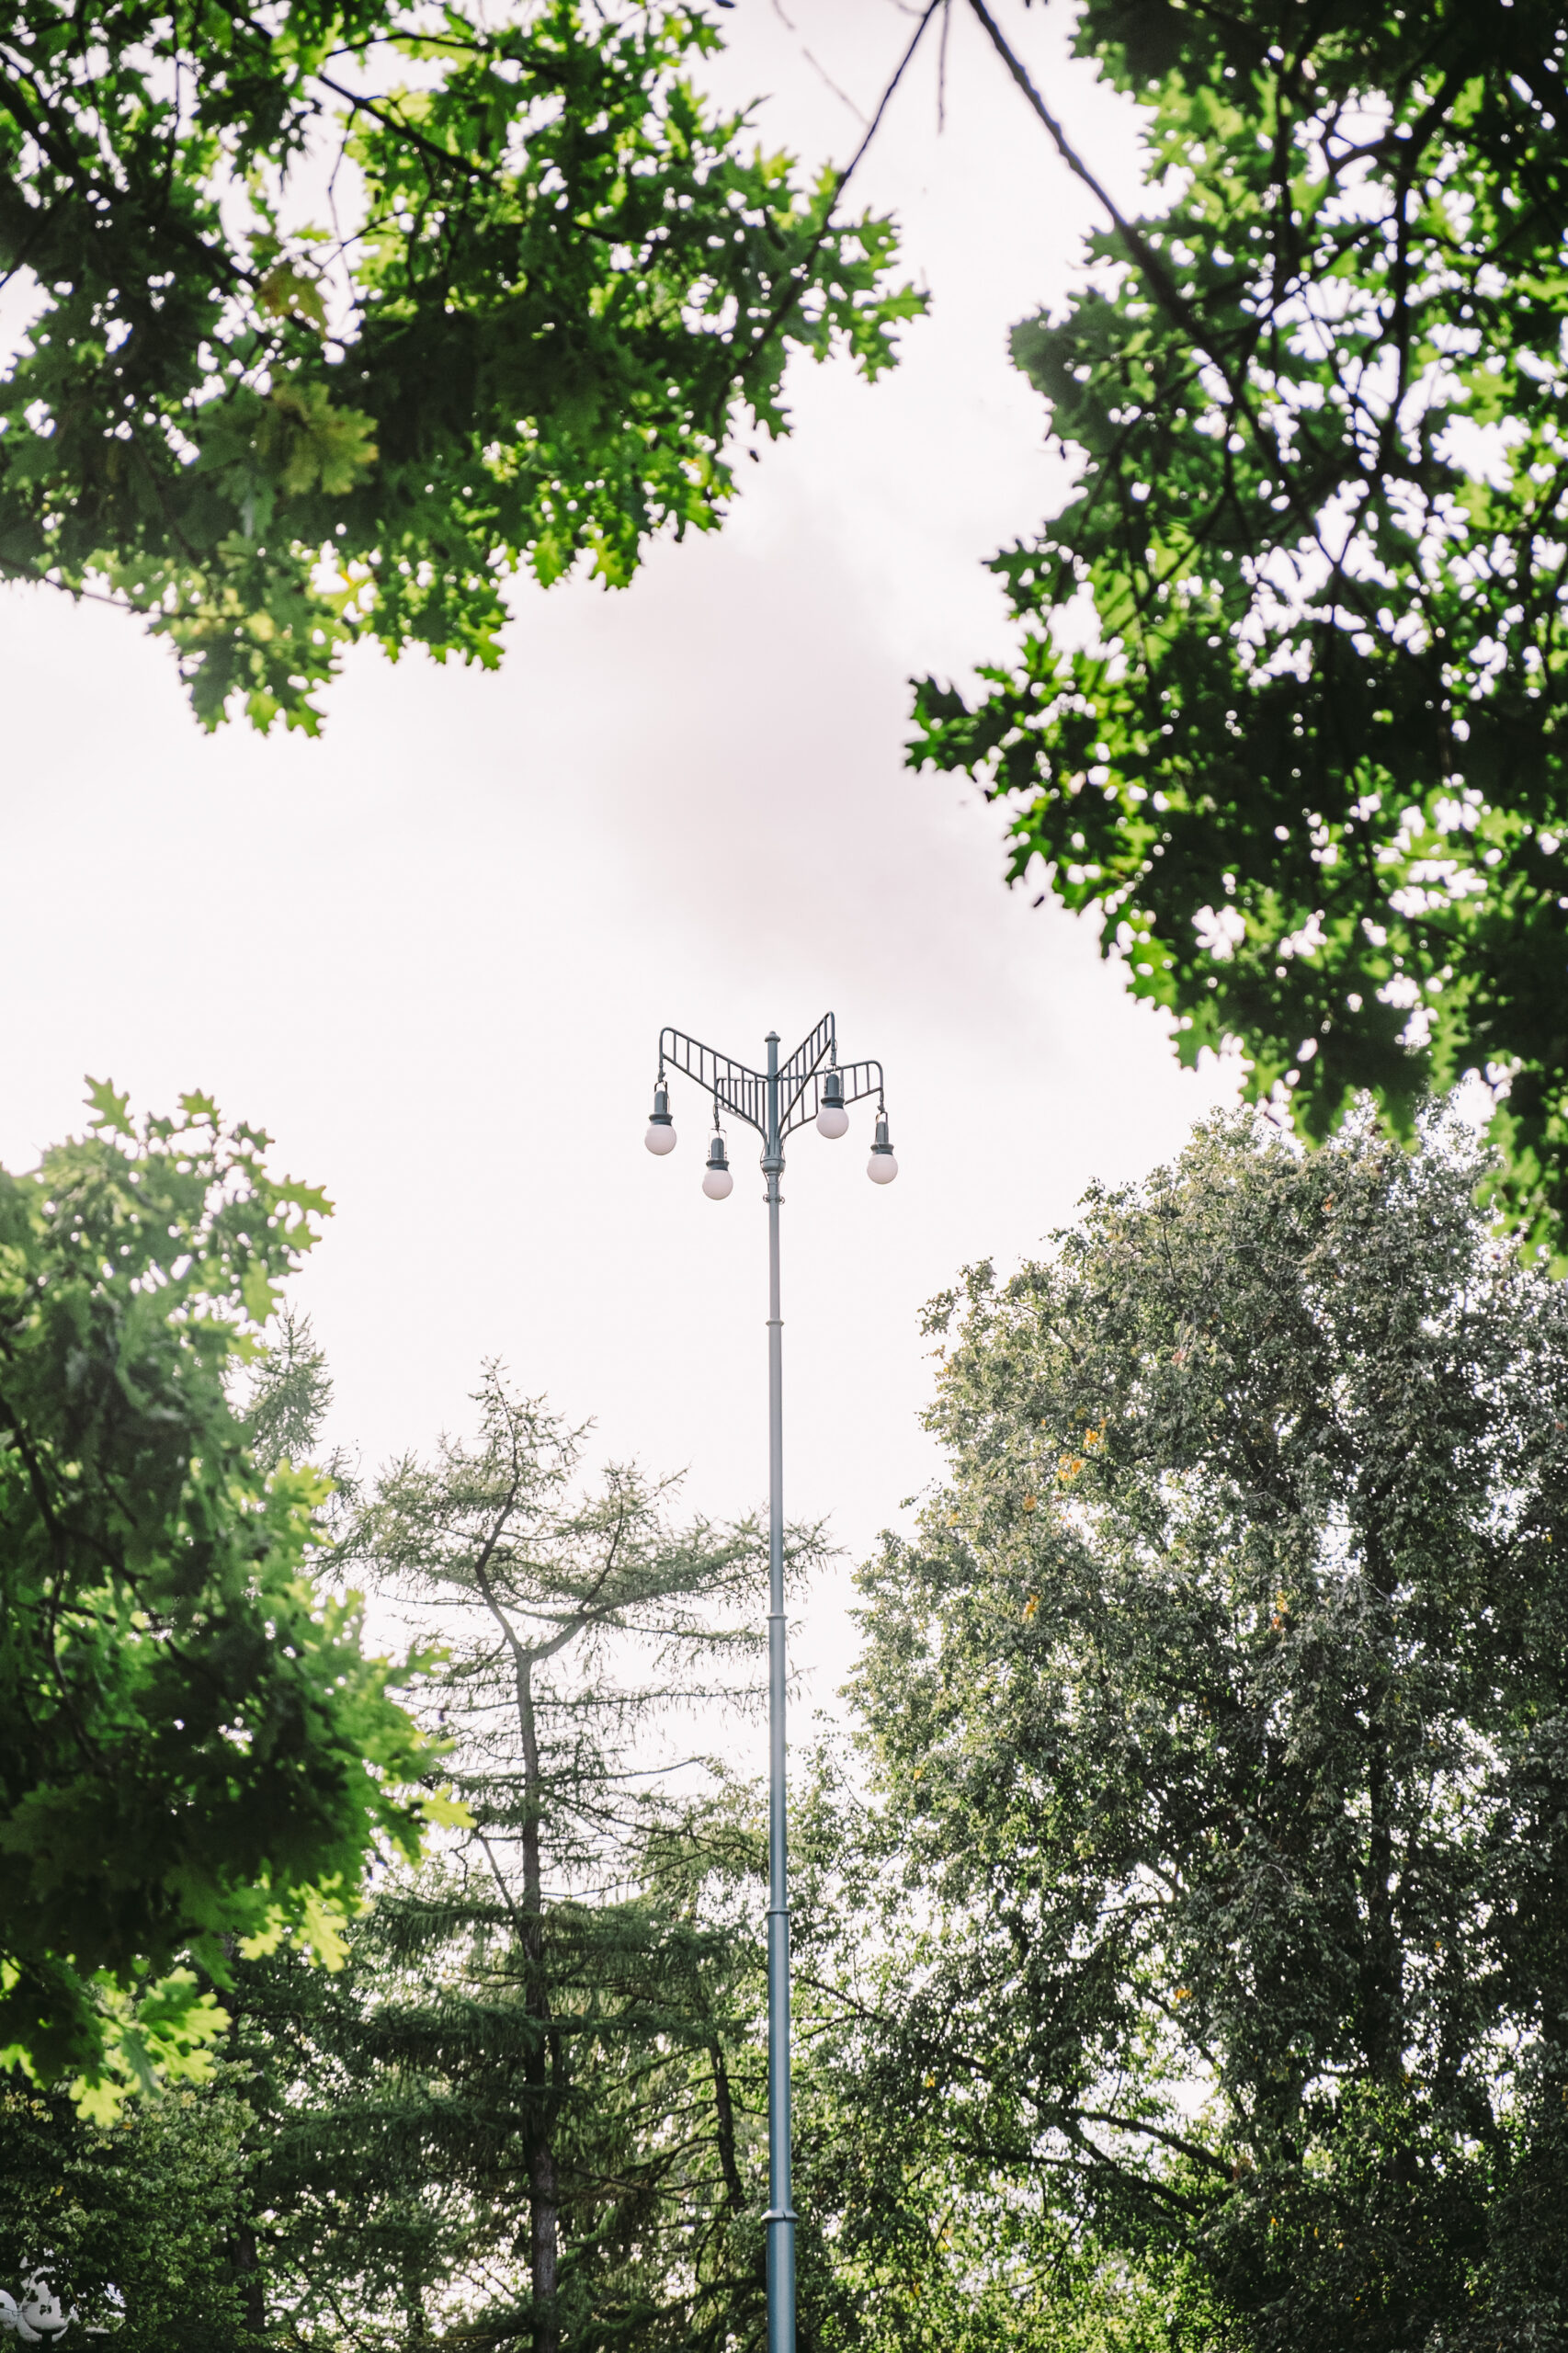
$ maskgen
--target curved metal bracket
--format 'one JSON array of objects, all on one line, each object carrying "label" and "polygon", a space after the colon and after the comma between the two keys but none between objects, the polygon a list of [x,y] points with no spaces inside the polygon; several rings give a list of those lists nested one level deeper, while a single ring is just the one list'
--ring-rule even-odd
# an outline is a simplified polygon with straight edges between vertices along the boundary
[{"label": "curved metal bracket", "polygon": [[667,1063],[694,1079],[699,1086],[712,1096],[715,1102],[767,1137],[767,1076],[668,1026],[660,1032],[659,1059],[661,1076]]},{"label": "curved metal bracket", "polygon": [[[667,1065],[692,1078],[719,1106],[750,1126],[768,1143],[768,1076],[668,1026],[659,1033],[659,1065],[661,1077]],[[790,1133],[814,1120],[821,1106],[821,1084],[828,1069],[837,1069],[835,1017],[830,1010],[778,1069],[778,1142],[780,1146]],[[883,1068],[878,1060],[861,1061],[838,1069],[846,1105],[875,1095],[881,1104],[884,1099]]]},{"label": "curved metal bracket", "polygon": [[[882,1065],[873,1059],[838,1067],[843,1087],[842,1100],[846,1105],[875,1094],[881,1102],[884,1094]],[[788,1116],[781,1114],[781,1137],[814,1120],[821,1106],[821,1085],[827,1073],[816,1071],[806,1079],[790,1103]]]}]

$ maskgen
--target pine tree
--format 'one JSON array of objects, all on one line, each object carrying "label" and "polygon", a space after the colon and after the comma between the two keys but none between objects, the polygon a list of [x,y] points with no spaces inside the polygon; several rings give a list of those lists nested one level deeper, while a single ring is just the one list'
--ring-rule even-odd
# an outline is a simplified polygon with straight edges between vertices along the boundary
[{"label": "pine tree", "polygon": [[[767,1551],[754,1526],[673,1525],[670,1488],[613,1465],[587,1495],[580,1484],[583,1438],[540,1402],[517,1397],[493,1366],[478,1393],[478,1438],[395,1463],[370,1487],[344,1545],[345,1564],[443,1638],[448,1654],[415,1702],[451,1744],[446,1768],[469,1818],[424,1872],[386,1878],[349,1937],[347,1966],[329,1975],[285,1949],[239,1966],[235,2051],[253,2067],[250,2199],[269,2319],[302,2339],[376,2346],[444,2332],[551,2353],[610,2347],[719,2348],[759,2340],[763,2317],[764,2112],[758,1838],[753,1793],[680,1748],[676,1734],[712,1733],[711,1711],[746,1699],[756,1668]],[[298,1385],[310,1336],[263,1376]],[[794,1546],[799,1568],[815,1550],[809,1533]]]}]

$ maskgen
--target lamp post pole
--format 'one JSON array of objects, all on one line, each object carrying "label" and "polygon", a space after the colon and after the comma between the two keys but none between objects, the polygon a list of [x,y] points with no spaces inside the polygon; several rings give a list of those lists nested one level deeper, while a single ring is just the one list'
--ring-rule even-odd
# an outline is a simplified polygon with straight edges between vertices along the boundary
[{"label": "lamp post pole", "polygon": [[778,1033],[767,1035],[765,1070],[755,1071],[669,1028],[661,1031],[653,1109],[645,1142],[659,1156],[674,1149],[675,1131],[669,1108],[668,1073],[671,1067],[691,1078],[713,1099],[714,1127],[702,1182],[705,1195],[723,1199],[733,1187],[719,1114],[727,1110],[759,1132],[768,1222],[769,1667],[769,1888],[767,1917],[769,2201],[767,2223],[768,2353],[795,2353],[795,2219],[791,2200],[791,2107],[787,1811],[787,1635],[784,1581],[780,1213],[784,1140],[810,1119],[829,1140],[846,1132],[848,1103],[875,1094],[878,1107],[868,1175],[882,1185],[898,1173],[889,1139],[881,1065],[874,1061],[838,1066],[835,1017],[830,1012],[782,1064]]},{"label": "lamp post pole", "polygon": [[767,1125],[762,1162],[768,1218],[769,1614],[768,1619],[769,1712],[769,1889],[767,1915],[769,2206],[767,2220],[768,2353],[795,2353],[795,2220],[791,2200],[791,2092],[787,1827],[787,1629],[784,1609],[783,1536],[782,1338],[780,1277],[780,1180],[783,1164],[779,1126],[778,1035],[770,1032],[767,1040]]}]

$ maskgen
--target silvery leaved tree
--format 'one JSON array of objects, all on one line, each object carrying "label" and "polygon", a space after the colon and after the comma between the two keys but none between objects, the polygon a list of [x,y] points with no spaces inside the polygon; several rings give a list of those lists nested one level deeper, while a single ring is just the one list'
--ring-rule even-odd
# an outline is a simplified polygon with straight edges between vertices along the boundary
[{"label": "silvery leaved tree", "polygon": [[[983,1266],[929,1314],[945,1353],[932,1420],[949,1468],[910,1540],[891,1539],[863,1576],[867,1647],[855,1686],[877,1791],[869,1847],[884,1876],[885,1918],[868,1906],[855,2010],[856,2113],[877,2120],[845,2238],[875,2268],[879,2198],[945,2179],[956,2208],[948,2301],[1049,2317],[1052,2268],[1089,2257],[1085,2288],[1133,2334],[1276,2353],[1377,2353],[1557,2344],[1568,2318],[1568,1295],[1491,1234],[1472,1199],[1482,1164],[1467,1136],[1429,1125],[1415,1155],[1383,1140],[1366,1114],[1310,1157],[1243,1118],[1202,1131],[1176,1165],[1131,1188],[1095,1192],[1051,1256],[1003,1281]],[[913,2303],[902,2343],[926,2343]],[[909,2269],[946,2259],[929,2240]]]}]

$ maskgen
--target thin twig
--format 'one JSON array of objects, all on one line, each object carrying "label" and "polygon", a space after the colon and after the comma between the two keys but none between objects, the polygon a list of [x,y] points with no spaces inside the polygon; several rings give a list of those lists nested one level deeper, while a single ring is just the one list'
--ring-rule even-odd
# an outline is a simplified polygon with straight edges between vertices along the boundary
[{"label": "thin twig", "polygon": [[950,0],[942,0],[942,20],[938,51],[937,92],[937,129],[939,137],[945,131],[945,108],[948,48],[951,12]]},{"label": "thin twig", "polygon": [[[801,54],[828,88],[864,126],[867,119],[862,109],[833,78],[811,51],[801,41]],[[799,29],[781,4],[781,0],[773,0],[774,12],[790,33],[800,40]]]},{"label": "thin twig", "polygon": [[[929,0],[920,17],[916,29],[890,81],[857,150],[838,176],[821,225],[807,253],[790,273],[782,294],[778,297],[763,325],[750,340],[753,356],[766,348],[799,293],[801,279],[814,263],[834,223],[836,208],[847,184],[869,147],[896,89],[915,54],[929,21],[945,0]],[[744,365],[729,380],[731,383],[745,381]]]}]

